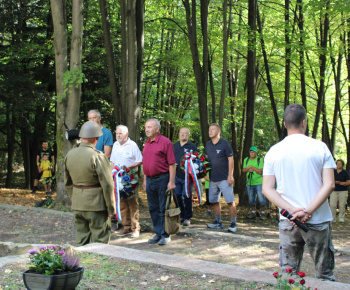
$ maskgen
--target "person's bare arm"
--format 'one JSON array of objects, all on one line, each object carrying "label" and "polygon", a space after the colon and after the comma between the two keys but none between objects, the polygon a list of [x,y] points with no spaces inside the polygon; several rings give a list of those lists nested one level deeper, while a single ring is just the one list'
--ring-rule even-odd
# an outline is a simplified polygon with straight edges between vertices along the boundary
[{"label": "person's bare arm", "polygon": [[271,175],[264,175],[263,178],[262,191],[263,193],[269,201],[277,206],[277,207],[285,209],[291,213],[292,214],[297,211],[303,209],[298,209],[294,207],[289,203],[281,197],[281,196],[275,189],[275,185],[276,179],[275,181],[275,176]]},{"label": "person's bare arm", "polygon": [[305,210],[308,214],[312,215],[312,213],[316,210],[325,202],[335,187],[334,178],[334,169],[332,168],[324,168],[322,172],[323,185],[318,192],[315,197],[307,207]]},{"label": "person's bare arm", "polygon": [[144,176],[143,182],[142,186],[145,191],[146,189],[146,180],[147,176],[145,174]]},{"label": "person's bare arm", "polygon": [[167,187],[169,188],[167,189],[175,189],[175,177],[176,169],[176,165],[175,163],[170,165],[169,166],[169,182]]},{"label": "person's bare arm", "polygon": [[133,163],[127,166],[127,168],[128,168],[132,169],[141,165],[143,163],[141,162],[133,162]]},{"label": "person's bare arm", "polygon": [[104,148],[104,154],[108,157],[106,158],[110,158],[112,149],[112,146],[105,145]]},{"label": "person's bare arm", "polygon": [[350,180],[349,180],[342,182],[343,181],[336,182],[338,181],[334,182],[342,186],[349,186],[350,184]]},{"label": "person's bare arm", "polygon": [[262,175],[263,169],[264,168],[258,168],[260,169],[253,167],[253,170],[257,173],[261,175]]},{"label": "person's bare arm", "polygon": [[234,163],[233,156],[229,156],[231,157],[228,157],[228,166],[229,164],[228,174],[227,181],[229,185],[232,185],[233,183],[233,179]]}]

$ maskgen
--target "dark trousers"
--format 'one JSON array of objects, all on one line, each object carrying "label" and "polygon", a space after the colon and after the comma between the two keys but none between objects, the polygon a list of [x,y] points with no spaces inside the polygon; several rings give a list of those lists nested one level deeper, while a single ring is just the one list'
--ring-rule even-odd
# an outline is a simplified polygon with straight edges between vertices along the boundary
[{"label": "dark trousers", "polygon": [[150,214],[155,232],[158,237],[162,237],[166,238],[170,236],[164,231],[165,219],[164,220],[165,211],[166,197],[165,193],[167,189],[167,186],[169,182],[169,174],[164,174],[156,178],[151,178],[147,177],[146,184],[146,189],[148,205]]},{"label": "dark trousers", "polygon": [[[177,198],[178,199],[174,198],[176,205],[181,208],[181,212],[180,216],[182,219],[191,220],[192,216],[193,207],[192,198],[192,193],[193,183],[194,182],[190,181],[189,188],[190,191],[189,194],[191,197],[187,197],[186,194],[186,189],[185,179],[175,177],[175,190]],[[177,204],[176,202],[177,199]]]}]

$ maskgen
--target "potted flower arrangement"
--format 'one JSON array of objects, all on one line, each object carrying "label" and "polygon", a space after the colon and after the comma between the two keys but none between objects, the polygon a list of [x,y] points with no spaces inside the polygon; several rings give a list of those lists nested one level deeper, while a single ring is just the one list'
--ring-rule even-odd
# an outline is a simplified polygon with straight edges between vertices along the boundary
[{"label": "potted flower arrangement", "polygon": [[201,204],[201,192],[199,183],[197,179],[203,178],[210,170],[210,163],[207,157],[203,153],[195,152],[191,151],[186,153],[181,160],[180,164],[180,168],[185,172],[185,184],[187,184],[186,189],[186,193],[187,197],[190,197],[189,183],[188,179],[192,179],[196,191],[199,204]]},{"label": "potted flower arrangement", "polygon": [[125,166],[116,165],[112,171],[112,173],[114,180],[114,188],[116,200],[117,208],[116,218],[121,220],[120,207],[120,200],[126,200],[134,197],[135,191],[138,186],[138,181],[136,177],[135,171]]},{"label": "potted flower arrangement", "polygon": [[71,247],[64,248],[60,246],[51,245],[47,247],[43,246],[38,249],[31,249],[29,252],[30,266],[28,270],[23,273],[23,279],[26,289],[48,289],[53,290],[64,289],[66,290],[73,289],[77,286],[83,275],[84,268],[79,267],[80,256],[79,258]]}]

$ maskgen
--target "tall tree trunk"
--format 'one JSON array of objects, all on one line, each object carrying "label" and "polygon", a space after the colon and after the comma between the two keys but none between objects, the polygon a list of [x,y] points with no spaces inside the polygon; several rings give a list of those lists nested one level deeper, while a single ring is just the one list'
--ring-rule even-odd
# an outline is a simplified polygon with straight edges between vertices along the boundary
[{"label": "tall tree trunk", "polygon": [[[290,83],[291,58],[291,53],[290,30],[290,24],[289,20],[290,8],[290,0],[285,0],[285,92],[284,105],[284,109],[289,105]],[[281,128],[284,133],[284,137],[286,134],[286,130],[284,126],[282,124]]]},{"label": "tall tree trunk", "polygon": [[219,123],[221,127],[223,126],[224,106],[225,99],[226,95],[226,90],[227,68],[227,57],[228,31],[228,27],[226,26],[230,25],[230,20],[227,24],[227,0],[224,0],[223,3],[223,50],[222,71],[221,93],[221,94],[219,110]]},{"label": "tall tree trunk", "polygon": [[272,109],[275,122],[276,130],[278,134],[279,140],[282,140],[283,136],[282,132],[279,118],[273,90],[269,64],[266,49],[265,42],[263,34],[263,30],[262,23],[260,17],[259,7],[257,5],[257,28],[260,35],[260,39],[261,47],[263,55],[265,69],[266,75],[266,85],[268,89],[271,106],[271,110]]},{"label": "tall tree trunk", "polygon": [[214,79],[212,71],[212,56],[210,56],[209,59],[208,71],[209,81],[210,90],[211,100],[211,121],[212,123],[216,123],[216,99],[215,92]]},{"label": "tall tree trunk", "polygon": [[[64,93],[65,88],[63,84],[63,76],[67,71],[67,30],[66,7],[65,0],[51,0],[51,4],[54,32],[55,61],[56,81],[56,91],[58,98],[56,111],[57,133],[56,131],[57,153],[57,170],[56,174],[57,186],[57,193],[56,204],[61,203],[65,205],[71,204],[64,186],[64,158],[66,154],[72,147],[74,143],[65,139],[65,124],[71,129],[76,128],[78,123],[81,89],[81,85],[75,82],[68,92],[67,98]],[[72,32],[71,51],[70,74],[81,74],[82,44],[83,22],[83,0],[73,0],[72,5]]]},{"label": "tall tree trunk", "polygon": [[121,104],[120,102],[122,116],[121,118],[121,122],[122,124],[126,124],[126,119],[127,119],[126,115],[127,107],[126,99],[127,91],[127,65],[128,61],[127,40],[127,1],[123,0],[120,0],[119,3],[120,3],[121,25],[121,68],[122,66],[121,75]]},{"label": "tall tree trunk", "polygon": [[[327,59],[326,55],[329,27],[329,18],[328,14],[329,6],[329,0],[327,0],[324,10],[324,15],[320,16],[320,57],[319,55],[320,61],[320,83],[318,93],[317,105],[314,125],[312,133],[312,137],[316,139],[320,119],[321,113],[325,92],[325,81],[326,63]],[[322,24],[322,20],[324,20],[323,22]]]},{"label": "tall tree trunk", "polygon": [[246,79],[247,91],[247,105],[246,126],[244,146],[243,152],[243,156],[249,156],[249,149],[252,145],[253,141],[253,137],[255,116],[255,100],[256,78],[256,52],[255,48],[256,44],[256,18],[257,4],[257,0],[249,0],[248,9],[248,23],[249,27],[248,38],[248,59]]},{"label": "tall tree trunk", "polygon": [[21,139],[23,162],[25,178],[25,187],[26,189],[30,189],[31,185],[31,174],[30,149],[30,139],[29,141],[30,135],[29,124],[27,116],[22,116],[20,124],[19,123],[21,134]]},{"label": "tall tree trunk", "polygon": [[124,25],[122,24],[122,37],[126,37],[122,41],[122,90],[121,100],[123,104],[122,122],[129,128],[129,132],[131,139],[138,140],[141,108],[141,94],[143,74],[142,73],[142,67],[144,28],[144,1],[129,0],[124,3],[121,2],[122,23],[124,18]]},{"label": "tall tree trunk", "polygon": [[104,43],[106,52],[107,62],[108,73],[111,92],[111,96],[114,110],[113,111],[113,115],[117,124],[121,124],[121,105],[120,107],[121,100],[120,93],[120,89],[119,85],[117,81],[115,68],[114,61],[113,49],[110,30],[110,26],[108,13],[107,4],[106,0],[99,0],[101,15],[102,21],[102,25],[104,36]]},{"label": "tall tree trunk", "polygon": [[143,66],[144,44],[144,33],[145,11],[145,1],[141,0],[136,2],[136,30],[137,52],[137,62],[136,66],[137,70],[137,80],[136,87],[137,85],[136,101],[136,105],[134,108],[134,132],[132,136],[136,142],[140,139],[140,122],[141,116],[142,94],[143,72]]},{"label": "tall tree trunk", "polygon": [[208,125],[207,93],[208,73],[208,26],[208,7],[209,5],[208,0],[201,0],[201,29],[203,41],[203,50],[202,55],[203,68],[200,63],[198,47],[197,36],[196,5],[196,1],[192,0],[191,7],[189,1],[190,0],[183,0],[183,4],[185,8],[186,14],[186,19],[188,31],[188,35],[190,46],[197,89],[199,110],[200,120],[202,139],[203,144],[206,145],[207,141],[209,140],[208,133],[209,126]]},{"label": "tall tree trunk", "polygon": [[6,138],[7,142],[7,152],[8,156],[7,161],[7,172],[5,184],[5,187],[8,188],[12,187],[13,175],[13,164],[15,152],[15,146],[16,124],[17,124],[16,117],[16,99],[14,98],[13,102],[8,102],[6,105],[6,128],[7,134]]},{"label": "tall tree trunk", "polygon": [[335,87],[335,96],[336,94],[335,101],[335,105],[334,109],[332,126],[331,133],[330,143],[329,147],[333,155],[334,153],[335,143],[337,130],[337,126],[339,115],[340,109],[341,111],[340,102],[342,96],[341,93],[341,71],[342,57],[343,59],[341,52],[340,54],[339,52],[338,57],[337,65],[336,66],[335,58],[331,55],[332,70],[333,72]]},{"label": "tall tree trunk", "polygon": [[[302,104],[304,107],[307,112],[307,104],[306,87],[305,66],[305,56],[304,49],[305,51],[304,34],[304,25],[303,0],[297,0],[298,6],[298,25],[300,37],[299,40],[299,65],[300,77],[300,81]],[[309,124],[307,124],[307,128],[305,133],[308,137],[309,133]]]}]

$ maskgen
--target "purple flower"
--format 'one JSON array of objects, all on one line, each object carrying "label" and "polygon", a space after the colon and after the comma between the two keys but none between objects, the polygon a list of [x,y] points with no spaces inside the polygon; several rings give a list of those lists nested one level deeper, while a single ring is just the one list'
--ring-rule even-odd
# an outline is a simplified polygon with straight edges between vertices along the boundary
[{"label": "purple flower", "polygon": [[64,256],[64,251],[58,251],[58,254],[62,256],[63,254]]},{"label": "purple flower", "polygon": [[57,250],[57,247],[54,245],[50,245],[49,248],[53,250]]},{"label": "purple flower", "polygon": [[30,254],[34,254],[38,252],[38,250],[36,249],[32,249],[27,252]]},{"label": "purple flower", "polygon": [[43,246],[38,249],[43,251],[47,250],[46,246]]}]

